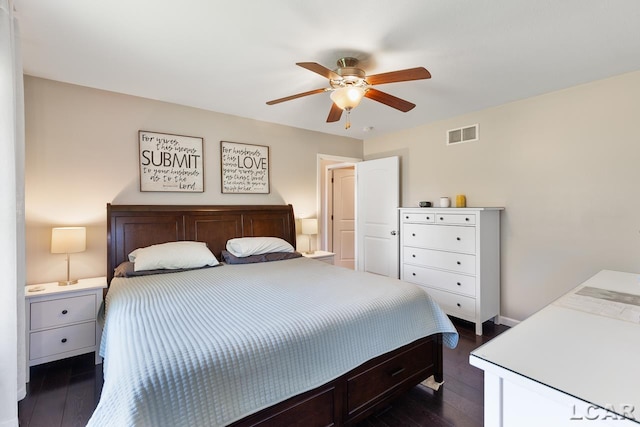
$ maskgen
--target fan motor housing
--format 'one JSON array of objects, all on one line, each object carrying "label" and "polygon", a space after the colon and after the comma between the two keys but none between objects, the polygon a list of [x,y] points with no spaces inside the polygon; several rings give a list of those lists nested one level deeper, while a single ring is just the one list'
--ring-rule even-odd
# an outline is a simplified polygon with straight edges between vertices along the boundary
[{"label": "fan motor housing", "polygon": [[349,57],[339,58],[337,62],[338,68],[334,72],[343,78],[341,79],[330,79],[331,86],[335,88],[349,86],[365,86],[366,84],[365,79],[366,75],[365,71],[357,67],[358,61],[356,58]]}]

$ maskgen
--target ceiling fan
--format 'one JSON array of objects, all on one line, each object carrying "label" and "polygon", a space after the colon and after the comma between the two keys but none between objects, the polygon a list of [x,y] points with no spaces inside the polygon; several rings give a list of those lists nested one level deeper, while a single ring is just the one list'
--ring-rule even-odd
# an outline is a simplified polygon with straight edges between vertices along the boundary
[{"label": "ceiling fan", "polygon": [[272,105],[310,95],[327,92],[331,92],[330,98],[333,102],[326,122],[335,122],[340,120],[343,111],[347,112],[345,129],[349,129],[350,125],[349,115],[351,110],[359,104],[363,97],[368,98],[404,112],[408,112],[415,107],[415,104],[376,89],[371,86],[383,84],[432,78],[430,72],[422,67],[407,69],[367,76],[364,70],[358,67],[358,59],[351,57],[342,57],[337,62],[338,69],[331,70],[315,62],[302,62],[295,64],[329,79],[330,87],[317,89],[273,100],[266,103]]}]

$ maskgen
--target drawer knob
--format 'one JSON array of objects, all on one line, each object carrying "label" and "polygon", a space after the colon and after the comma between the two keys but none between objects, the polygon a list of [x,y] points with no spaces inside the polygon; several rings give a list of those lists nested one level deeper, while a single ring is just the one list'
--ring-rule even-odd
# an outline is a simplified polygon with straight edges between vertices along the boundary
[{"label": "drawer knob", "polygon": [[417,276],[416,275],[415,271],[414,273],[412,273],[413,276]]},{"label": "drawer knob", "polygon": [[467,221],[468,223],[469,219],[468,216],[467,218],[466,216],[465,221]]},{"label": "drawer knob", "polygon": [[67,341],[66,337],[65,339],[64,337],[61,341],[62,343],[66,343]]},{"label": "drawer knob", "polygon": [[430,218],[431,217],[427,216],[426,219],[429,220]]},{"label": "drawer knob", "polygon": [[414,254],[412,254],[412,257],[414,258],[417,256]]},{"label": "drawer knob", "polygon": [[417,235],[414,233],[412,233],[412,237],[415,237]]},{"label": "drawer knob", "polygon": [[440,220],[442,221],[445,219],[442,217],[440,217]]},{"label": "drawer knob", "polygon": [[458,305],[456,306],[461,307],[461,304],[459,303],[456,304]]},{"label": "drawer knob", "polygon": [[409,216],[404,217],[407,219],[409,219]]},{"label": "drawer knob", "polygon": [[461,286],[461,283],[459,282],[456,283],[458,284],[456,285]]},{"label": "drawer knob", "polygon": [[455,262],[458,264],[456,265],[461,265],[461,262],[459,261]]},{"label": "drawer knob", "polygon": [[459,241],[462,239],[459,237],[457,237],[456,240]]},{"label": "drawer knob", "polygon": [[64,309],[63,311],[62,309],[62,314],[65,315],[68,313],[68,310]]}]

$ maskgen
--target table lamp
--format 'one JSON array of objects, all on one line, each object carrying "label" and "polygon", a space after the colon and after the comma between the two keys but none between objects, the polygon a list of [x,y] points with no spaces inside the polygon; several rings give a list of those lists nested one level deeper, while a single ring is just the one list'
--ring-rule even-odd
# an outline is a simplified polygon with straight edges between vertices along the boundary
[{"label": "table lamp", "polygon": [[305,253],[310,254],[315,253],[315,249],[313,252],[311,249],[311,236],[318,234],[318,223],[317,219],[313,218],[308,218],[306,219],[302,219],[301,222],[302,234],[307,235],[309,243],[309,250]]},{"label": "table lamp", "polygon": [[63,286],[75,284],[79,281],[75,280],[70,280],[70,254],[82,252],[86,249],[86,227],[57,227],[52,229],[51,246],[51,253],[56,254],[62,253],[66,254],[67,272],[66,281],[59,281],[57,285]]}]

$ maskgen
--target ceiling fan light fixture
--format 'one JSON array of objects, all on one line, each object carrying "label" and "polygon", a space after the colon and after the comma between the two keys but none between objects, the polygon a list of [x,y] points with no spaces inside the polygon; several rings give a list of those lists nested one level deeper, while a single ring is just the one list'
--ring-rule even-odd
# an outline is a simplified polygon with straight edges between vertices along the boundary
[{"label": "ceiling fan light fixture", "polygon": [[345,87],[338,88],[333,91],[330,96],[331,100],[340,108],[348,111],[358,106],[360,102],[364,96],[366,90],[362,87],[354,86],[347,86]]}]

